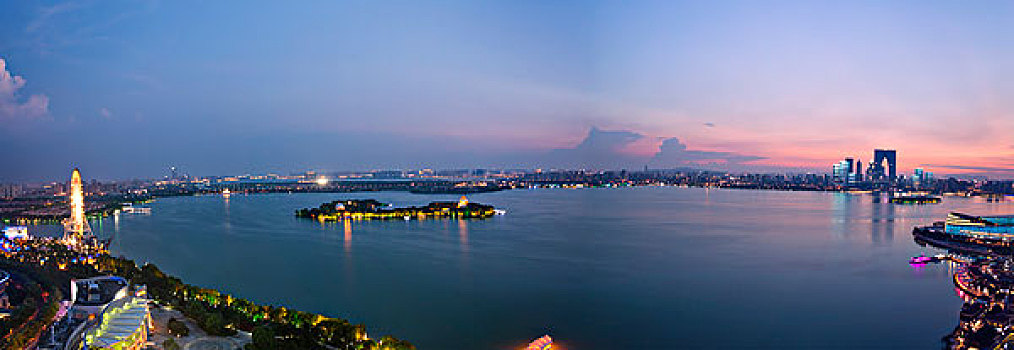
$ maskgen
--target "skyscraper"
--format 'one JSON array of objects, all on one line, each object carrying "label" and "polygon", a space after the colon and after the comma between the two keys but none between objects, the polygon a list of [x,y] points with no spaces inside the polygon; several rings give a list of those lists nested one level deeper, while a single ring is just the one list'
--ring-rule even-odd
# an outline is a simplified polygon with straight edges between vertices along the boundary
[{"label": "skyscraper", "polygon": [[914,174],[912,179],[914,183],[917,187],[928,186],[932,186],[933,176],[932,172],[925,171],[921,168],[914,169]]},{"label": "skyscraper", "polygon": [[855,174],[854,176],[855,163],[854,159],[850,157],[845,157],[843,165],[844,163],[846,167],[844,177],[844,183],[851,184],[855,182]]},{"label": "skyscraper", "polygon": [[852,158],[847,158],[843,160],[836,163],[832,166],[832,178],[835,183],[840,184],[847,184],[850,180],[850,176],[853,172],[853,163],[854,163]]},{"label": "skyscraper", "polygon": [[855,167],[855,182],[861,182],[863,181],[862,170],[862,164],[861,159],[857,159]]},{"label": "skyscraper", "polygon": [[891,150],[875,149],[872,161],[867,176],[873,181],[893,182],[897,178],[896,159],[896,150]]}]

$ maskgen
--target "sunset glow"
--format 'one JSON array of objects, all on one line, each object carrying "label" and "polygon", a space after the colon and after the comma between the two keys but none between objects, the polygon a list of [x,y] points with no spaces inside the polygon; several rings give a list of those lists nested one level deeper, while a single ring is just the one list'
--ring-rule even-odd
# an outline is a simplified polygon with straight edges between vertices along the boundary
[{"label": "sunset glow", "polygon": [[[10,161],[23,166],[4,168],[0,180],[24,180],[57,173],[71,160],[45,139],[63,138],[80,146],[75,164],[97,169],[96,177],[159,175],[168,162],[202,173],[283,172],[303,169],[350,170],[472,167],[515,168],[665,168],[689,166],[728,171],[827,172],[831,163],[846,156],[865,159],[875,147],[898,149],[901,172],[923,167],[938,174],[1014,178],[1014,120],[1013,51],[1006,22],[1014,13],[1009,3],[970,8],[946,3],[895,2],[872,5],[800,2],[699,4],[672,2],[619,3],[607,1],[562,3],[512,2],[489,6],[454,1],[435,4],[268,4],[246,7],[207,3],[198,15],[187,6],[171,3],[116,5],[105,3],[45,6],[20,3],[9,9],[14,16],[0,23],[0,148],[26,150],[12,154]],[[339,158],[322,156],[329,150],[353,150]],[[668,139],[673,139],[668,154],[656,156]],[[83,30],[81,23],[107,23]],[[185,29],[163,23],[187,22]],[[590,134],[594,130],[627,134]],[[102,151],[116,148],[116,158]]]}]

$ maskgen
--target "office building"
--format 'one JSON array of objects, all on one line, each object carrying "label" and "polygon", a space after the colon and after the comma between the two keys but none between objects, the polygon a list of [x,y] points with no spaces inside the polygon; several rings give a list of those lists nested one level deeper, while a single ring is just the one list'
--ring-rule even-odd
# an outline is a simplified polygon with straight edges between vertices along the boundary
[{"label": "office building", "polygon": [[891,150],[875,149],[874,151],[873,160],[870,162],[867,174],[869,180],[876,182],[894,182],[897,178],[896,150]]}]

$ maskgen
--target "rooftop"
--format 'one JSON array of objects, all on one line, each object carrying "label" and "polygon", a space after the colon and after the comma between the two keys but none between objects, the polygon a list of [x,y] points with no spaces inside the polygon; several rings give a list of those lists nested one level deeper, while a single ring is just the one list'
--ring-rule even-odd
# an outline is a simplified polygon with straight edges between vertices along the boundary
[{"label": "rooftop", "polygon": [[75,304],[87,306],[90,305],[100,305],[108,303],[115,299],[119,296],[122,297],[128,284],[126,280],[120,277],[112,276],[105,276],[71,281],[73,285],[72,292],[72,297]]},{"label": "rooftop", "polygon": [[145,326],[149,318],[148,299],[132,297],[119,299],[108,305],[102,314],[100,323],[85,334],[85,341],[89,348],[111,348],[116,344],[126,341],[130,342],[144,336]]}]

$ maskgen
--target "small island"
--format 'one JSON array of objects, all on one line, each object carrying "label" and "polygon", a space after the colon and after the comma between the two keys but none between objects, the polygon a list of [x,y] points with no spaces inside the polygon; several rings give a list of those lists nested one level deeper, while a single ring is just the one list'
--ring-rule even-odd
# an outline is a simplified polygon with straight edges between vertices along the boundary
[{"label": "small island", "polygon": [[321,221],[335,221],[347,219],[397,219],[410,220],[415,219],[438,218],[480,219],[503,213],[502,209],[497,211],[493,206],[469,202],[463,195],[458,202],[432,202],[422,207],[413,207],[396,208],[373,199],[357,200],[339,200],[322,204],[317,208],[305,208],[296,211],[296,217],[309,218]]}]

